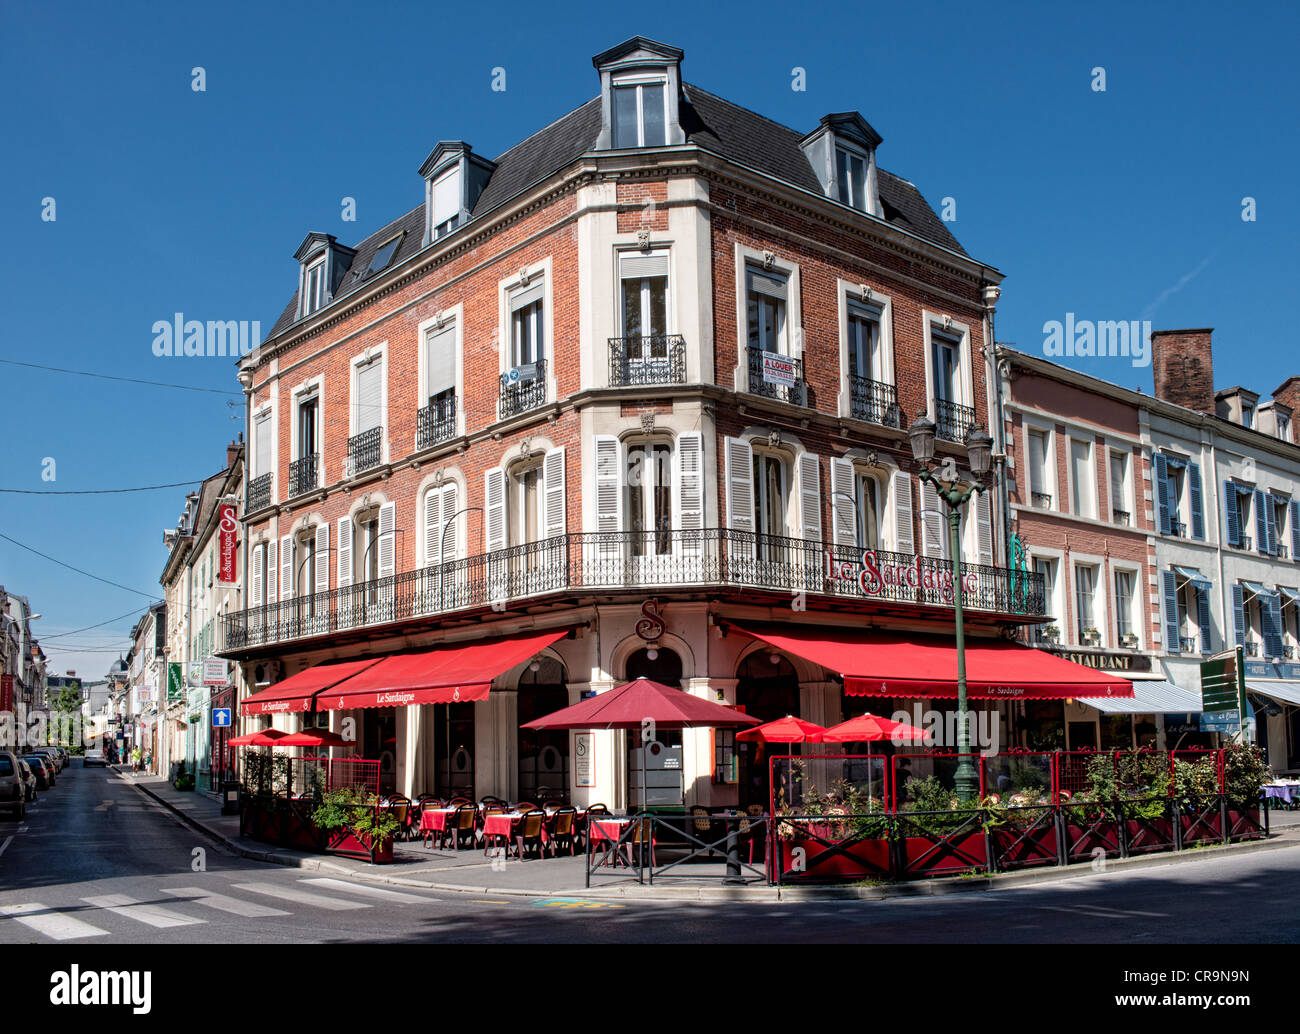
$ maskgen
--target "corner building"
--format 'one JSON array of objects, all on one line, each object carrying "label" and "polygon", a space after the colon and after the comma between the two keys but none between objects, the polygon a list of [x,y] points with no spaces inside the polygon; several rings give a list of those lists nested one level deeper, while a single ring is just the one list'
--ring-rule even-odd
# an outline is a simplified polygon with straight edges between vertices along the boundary
[{"label": "corner building", "polygon": [[[966,253],[913,185],[876,165],[882,137],[856,112],[829,113],[809,130],[790,129],[681,80],[682,51],[638,36],[594,58],[600,94],[490,161],[462,141],[440,141],[420,168],[425,202],[353,246],[314,232],[298,248],[299,289],[260,348],[240,363],[249,403],[246,609],[225,619],[222,653],[246,666],[245,727],[357,724],[360,755],[383,760],[382,783],[411,795],[425,791],[629,806],[630,743],[622,732],[531,734],[521,724],[641,674],[769,720],[792,713],[826,725],[866,709],[891,714],[894,701],[846,701],[839,675],[745,631],[751,628],[952,633],[952,609],[937,586],[946,568],[947,532],[934,491],[917,480],[905,429],[920,414],[938,423],[938,458],[965,465],[964,437],[987,420],[985,341],[1001,274]],[[996,636],[1043,615],[1042,584],[1000,568],[992,492],[981,495],[963,522],[963,557],[971,563],[967,634]],[[766,762],[727,731],[690,730],[659,735],[680,757],[681,800],[709,805],[766,801]],[[325,662],[396,658],[429,678],[371,679],[371,693],[330,685]],[[883,582],[829,577],[828,556],[859,566],[868,549]],[[471,671],[453,684],[427,685],[453,669],[448,651],[470,647]],[[277,685],[307,670],[294,694],[278,700]]]}]

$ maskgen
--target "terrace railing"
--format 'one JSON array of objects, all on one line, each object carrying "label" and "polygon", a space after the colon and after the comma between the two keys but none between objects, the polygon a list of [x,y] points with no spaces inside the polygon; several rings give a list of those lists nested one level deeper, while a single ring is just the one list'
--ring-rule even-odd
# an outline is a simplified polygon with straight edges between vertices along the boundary
[{"label": "terrace railing", "polygon": [[610,386],[614,387],[686,383],[685,341],[681,335],[641,335],[643,336],[609,338]]},{"label": "terrace railing", "polygon": [[[502,606],[540,596],[596,590],[726,587],[810,594],[847,600],[875,600],[932,608],[952,607],[949,563],[940,558],[876,551],[872,559],[874,574],[842,578],[843,572],[861,563],[861,553],[815,541],[724,529],[674,530],[645,532],[573,533],[245,610],[225,617],[223,653],[488,606]],[[1046,613],[1043,575],[987,565],[963,564],[963,605],[967,610],[1036,616]]]},{"label": "terrace railing", "polygon": [[975,427],[976,414],[974,408],[944,399],[934,399],[936,431],[937,438],[956,443],[965,443],[967,437]]},{"label": "terrace railing", "polygon": [[505,419],[534,409],[546,403],[547,385],[547,359],[539,359],[534,363],[500,374],[499,401],[499,419]]},{"label": "terrace railing", "polygon": [[791,364],[793,368],[792,384],[788,385],[766,379],[764,375],[764,356],[771,353],[751,346],[747,349],[748,357],[748,375],[749,393],[799,406],[808,406],[807,390],[802,359],[783,355],[778,358]]},{"label": "terrace railing", "polygon": [[355,477],[382,464],[383,427],[373,427],[347,439],[347,477]]},{"label": "terrace railing", "polygon": [[889,427],[902,429],[903,425],[902,413],[897,401],[897,393],[894,385],[851,374],[849,378],[850,398],[850,415],[854,418]]},{"label": "terrace railing", "polygon": [[448,399],[433,402],[417,411],[417,450],[424,450],[454,437],[456,432],[456,398],[452,394]]},{"label": "terrace railing", "polygon": [[318,487],[318,455],[312,454],[291,462],[289,470],[289,493],[291,497],[299,496],[314,490]]},{"label": "terrace railing", "polygon": [[269,472],[250,480],[248,488],[246,511],[250,513],[256,512],[269,506],[271,501],[273,482],[273,474]]}]

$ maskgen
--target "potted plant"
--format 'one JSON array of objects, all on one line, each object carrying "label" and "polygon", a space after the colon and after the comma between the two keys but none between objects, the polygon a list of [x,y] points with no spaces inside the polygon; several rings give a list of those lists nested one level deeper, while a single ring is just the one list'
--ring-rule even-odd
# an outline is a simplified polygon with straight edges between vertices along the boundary
[{"label": "potted plant", "polygon": [[389,811],[366,807],[356,810],[351,827],[353,833],[369,852],[371,861],[377,864],[392,863],[394,838],[399,828],[398,822]]},{"label": "potted plant", "polygon": [[780,846],[782,871],[796,877],[806,873],[810,879],[841,877],[859,879],[865,876],[882,876],[890,873],[890,823],[883,802],[844,779],[833,781],[828,791],[820,791],[805,782],[800,807],[788,808],[783,797],[778,801],[778,815],[797,821],[778,821],[776,828]]},{"label": "potted plant", "polygon": [[1044,640],[1054,644],[1058,643],[1060,638],[1060,630],[1059,626],[1053,624],[1046,627],[1042,630],[1042,637]]},{"label": "potted plant", "polygon": [[1263,836],[1263,829],[1260,823],[1260,801],[1263,784],[1271,779],[1272,774],[1264,759],[1262,749],[1253,745],[1233,745],[1223,750],[1225,806],[1229,839],[1239,839]]},{"label": "potted plant", "polygon": [[1136,649],[1139,644],[1137,633],[1128,632],[1121,635],[1121,644],[1123,648],[1130,649]]},{"label": "potted plant", "polygon": [[1204,756],[1193,760],[1175,758],[1173,765],[1173,781],[1174,795],[1177,802],[1181,842],[1185,844],[1222,840],[1222,822],[1218,765],[1218,755],[1208,751]]},{"label": "potted plant", "polygon": [[1086,645],[1093,646],[1099,646],[1101,641],[1101,635],[1099,630],[1094,627],[1089,627],[1084,629],[1083,636],[1083,640]]}]

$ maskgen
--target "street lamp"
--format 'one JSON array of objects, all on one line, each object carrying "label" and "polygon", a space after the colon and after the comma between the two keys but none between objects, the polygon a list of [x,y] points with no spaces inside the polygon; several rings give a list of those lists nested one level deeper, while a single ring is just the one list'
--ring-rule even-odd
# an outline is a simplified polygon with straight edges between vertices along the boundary
[{"label": "street lamp", "polygon": [[445,522],[440,538],[439,553],[438,588],[438,600],[440,611],[445,610],[445,601],[443,597],[443,569],[446,563],[441,559],[445,554],[445,540],[447,531],[455,526],[455,522],[459,516],[473,512],[482,512],[482,507],[471,506],[460,509]]},{"label": "street lamp", "polygon": [[920,480],[934,484],[938,494],[947,505],[954,605],[958,674],[958,697],[957,750],[959,759],[955,779],[958,798],[964,803],[975,796],[978,781],[977,774],[969,760],[970,738],[965,662],[961,575],[960,570],[960,523],[962,507],[978,492],[984,491],[986,487],[982,482],[990,470],[992,439],[982,428],[977,428],[966,437],[968,460],[973,480],[965,489],[960,487],[955,463],[951,460],[944,462],[937,475],[931,468],[934,458],[936,424],[927,417],[921,416],[910,426],[909,433],[913,455],[920,466]]}]

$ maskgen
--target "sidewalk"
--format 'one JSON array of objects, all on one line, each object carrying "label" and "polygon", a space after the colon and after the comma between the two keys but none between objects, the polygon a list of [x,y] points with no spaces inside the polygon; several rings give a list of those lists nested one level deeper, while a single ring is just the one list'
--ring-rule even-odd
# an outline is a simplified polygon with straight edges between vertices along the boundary
[{"label": "sidewalk", "polygon": [[[585,856],[523,861],[508,859],[495,865],[478,850],[443,851],[427,849],[418,841],[396,843],[394,863],[379,866],[349,858],[294,851],[240,837],[238,815],[221,815],[221,803],[203,794],[176,790],[164,777],[144,774],[135,776],[112,765],[120,779],[172,810],[188,825],[238,855],[263,862],[346,875],[353,879],[429,890],[539,898],[563,896],[639,898],[649,900],[763,902],[861,899],[867,900],[995,890],[1090,876],[1089,864],[1034,869],[987,877],[925,880],[905,884],[775,887],[760,883],[741,886],[723,885],[720,880],[695,877],[661,877],[653,886],[624,875],[594,877],[591,888],[585,886]],[[1300,845],[1300,812],[1272,812],[1270,840],[1109,860],[1107,870],[1161,867],[1229,852],[1272,850]]]}]

